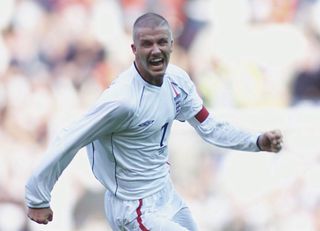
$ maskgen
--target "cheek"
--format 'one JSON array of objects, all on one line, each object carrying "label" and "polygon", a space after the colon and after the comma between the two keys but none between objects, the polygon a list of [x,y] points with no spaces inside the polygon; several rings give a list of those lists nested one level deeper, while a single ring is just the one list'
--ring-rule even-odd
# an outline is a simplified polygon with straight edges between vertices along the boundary
[{"label": "cheek", "polygon": [[141,52],[137,52],[137,56],[138,56],[142,59],[147,59],[148,55],[148,52],[146,51],[139,51]]},{"label": "cheek", "polygon": [[166,48],[166,53],[171,54],[173,50],[172,47],[173,46],[170,46]]}]

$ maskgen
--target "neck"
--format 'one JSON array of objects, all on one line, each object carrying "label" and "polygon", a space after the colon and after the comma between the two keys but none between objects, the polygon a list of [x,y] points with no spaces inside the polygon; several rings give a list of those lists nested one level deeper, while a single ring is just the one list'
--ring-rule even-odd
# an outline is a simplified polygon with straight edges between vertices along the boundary
[{"label": "neck", "polygon": [[159,77],[152,77],[148,78],[148,75],[142,71],[140,71],[139,67],[136,63],[135,61],[134,64],[134,65],[137,71],[143,80],[152,85],[158,86],[160,87],[162,85],[163,81],[163,76]]}]

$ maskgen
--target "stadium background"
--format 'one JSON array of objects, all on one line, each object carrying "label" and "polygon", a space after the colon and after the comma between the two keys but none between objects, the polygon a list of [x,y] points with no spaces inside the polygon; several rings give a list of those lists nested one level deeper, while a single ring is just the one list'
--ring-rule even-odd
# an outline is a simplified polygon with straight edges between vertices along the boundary
[{"label": "stadium background", "polygon": [[215,115],[245,129],[256,131],[280,128],[284,135],[284,148],[280,155],[235,152],[210,146],[203,142],[187,124],[177,122],[174,126],[170,140],[172,176],[178,190],[186,199],[202,231],[222,230],[227,231],[320,231],[320,225],[320,109],[320,0],[312,0],[118,0],[0,0],[0,194],[0,231],[93,231],[109,230],[104,218],[103,203],[103,189],[92,176],[85,152],[81,150],[53,189],[52,207],[54,211],[54,221],[46,226],[31,223],[26,218],[24,209],[24,184],[33,169],[39,164],[48,143],[59,129],[81,115],[118,74],[132,63],[133,57],[130,48],[132,23],[137,16],[146,11],[154,11],[162,14],[169,19],[175,33],[175,45],[172,62],[181,66],[189,72],[210,111]]}]

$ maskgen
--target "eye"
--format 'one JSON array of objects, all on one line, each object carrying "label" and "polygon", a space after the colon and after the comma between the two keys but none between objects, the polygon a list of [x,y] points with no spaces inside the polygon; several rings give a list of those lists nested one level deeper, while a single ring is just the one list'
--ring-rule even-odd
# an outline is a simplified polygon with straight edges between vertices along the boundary
[{"label": "eye", "polygon": [[147,47],[151,47],[152,46],[152,42],[148,41],[142,41],[141,46],[147,48]]},{"label": "eye", "polygon": [[168,44],[169,43],[168,40],[164,39],[163,39],[159,41],[159,45],[164,46]]}]

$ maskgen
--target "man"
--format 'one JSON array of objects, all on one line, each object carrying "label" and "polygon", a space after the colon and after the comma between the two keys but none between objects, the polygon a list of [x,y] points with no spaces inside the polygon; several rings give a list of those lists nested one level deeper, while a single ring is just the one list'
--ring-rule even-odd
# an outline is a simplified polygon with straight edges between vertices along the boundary
[{"label": "man", "polygon": [[33,175],[29,180],[26,186],[26,197],[29,218],[40,224],[46,224],[52,220],[53,213],[50,207],[50,193],[58,178],[80,148],[86,146],[93,173],[107,190],[105,197],[105,207],[107,219],[113,230],[197,230],[189,209],[174,189],[169,176],[168,153],[167,143],[173,120],[188,121],[205,141],[220,147],[248,151],[264,151],[277,152],[281,150],[282,136],[280,131],[272,131],[253,135],[235,128],[227,123],[217,121],[215,117],[211,115],[203,105],[190,78],[184,71],[176,66],[169,64],[169,60],[173,44],[173,39],[171,30],[166,19],[159,15],[152,13],[147,13],[138,18],[134,24],[132,50],[135,56],[135,60],[132,66],[120,75],[102,95],[96,104],[80,119],[62,132],[48,150],[48,159]]}]

